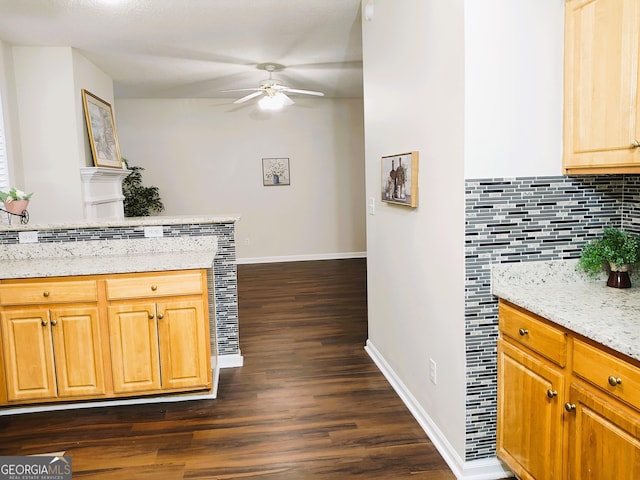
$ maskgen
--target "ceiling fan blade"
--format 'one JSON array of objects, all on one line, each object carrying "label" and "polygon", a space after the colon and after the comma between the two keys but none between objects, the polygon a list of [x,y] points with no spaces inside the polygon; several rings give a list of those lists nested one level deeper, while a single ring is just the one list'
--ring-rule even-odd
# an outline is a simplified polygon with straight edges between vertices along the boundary
[{"label": "ceiling fan blade", "polygon": [[265,92],[261,90],[254,92],[234,101],[233,104],[238,104],[243,103],[251,99],[261,95]]},{"label": "ceiling fan blade", "polygon": [[284,90],[291,93],[306,94],[307,95],[324,96],[324,93],[316,91],[303,90],[288,88]]},{"label": "ceiling fan blade", "polygon": [[225,92],[223,93],[232,92],[253,91],[263,90],[260,88],[243,88],[241,89],[234,89],[222,90],[219,92]]},{"label": "ceiling fan blade", "polygon": [[289,97],[283,93],[279,92],[275,93],[275,97],[280,99],[281,100],[283,105],[286,106],[293,105],[295,102]]}]

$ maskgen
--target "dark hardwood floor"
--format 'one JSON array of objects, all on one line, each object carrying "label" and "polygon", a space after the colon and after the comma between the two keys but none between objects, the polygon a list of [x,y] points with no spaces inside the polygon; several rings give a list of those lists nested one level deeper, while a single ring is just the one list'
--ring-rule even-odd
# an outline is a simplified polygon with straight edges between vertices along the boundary
[{"label": "dark hardwood floor", "polygon": [[221,371],[218,400],[98,408],[0,417],[0,455],[22,455],[64,450],[73,460],[73,479],[258,479],[262,480],[319,479],[455,479],[442,458],[363,349],[367,337],[365,260],[359,259],[238,266],[240,341],[245,366]]}]

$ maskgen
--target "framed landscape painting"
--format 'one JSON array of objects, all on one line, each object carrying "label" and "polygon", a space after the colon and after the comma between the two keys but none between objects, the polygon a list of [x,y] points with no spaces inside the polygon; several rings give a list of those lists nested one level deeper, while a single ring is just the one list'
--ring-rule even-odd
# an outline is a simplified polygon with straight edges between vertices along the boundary
[{"label": "framed landscape painting", "polygon": [[381,199],[384,202],[407,206],[415,208],[418,204],[418,151],[411,152],[386,156],[383,156],[381,162],[382,166]]},{"label": "framed landscape painting", "polygon": [[86,122],[92,154],[95,166],[106,167],[122,168],[122,162],[117,137],[115,123],[111,105],[83,88],[82,93],[82,97]]}]

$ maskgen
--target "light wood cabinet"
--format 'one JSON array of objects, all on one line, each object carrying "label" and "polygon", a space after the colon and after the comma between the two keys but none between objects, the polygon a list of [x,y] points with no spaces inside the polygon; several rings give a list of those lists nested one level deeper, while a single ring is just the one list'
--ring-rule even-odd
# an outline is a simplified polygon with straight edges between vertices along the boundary
[{"label": "light wood cabinet", "polygon": [[[202,294],[206,287],[206,280],[200,272],[172,275],[160,274],[107,280],[107,294],[110,301],[109,314],[110,337],[114,391],[118,393],[195,389],[210,386],[211,380],[209,336],[208,322],[204,321],[206,308]],[[136,298],[149,298],[154,301],[141,301]]]},{"label": "light wood cabinet", "polygon": [[154,273],[105,275],[47,280],[0,280],[0,328],[2,349],[0,353],[0,405],[99,399],[136,395],[211,389],[212,383],[207,277],[205,269]]},{"label": "light wood cabinet", "polygon": [[[628,480],[640,478],[640,362],[624,356],[583,338],[536,315],[501,300],[499,304],[500,337],[498,343],[498,387],[497,454],[521,479]],[[547,349],[550,339],[554,339],[562,354],[555,356]]]},{"label": "light wood cabinet", "polygon": [[[562,399],[565,395],[565,383],[563,367],[566,363],[566,335],[526,314],[507,305],[501,305],[500,316],[500,330],[503,338],[498,340],[498,376],[497,455],[522,479],[559,479],[562,471],[562,418],[563,412]],[[550,360],[543,353],[554,358]]]},{"label": "light wood cabinet", "polygon": [[[96,281],[74,282],[36,282],[24,284],[0,285],[0,302],[4,307],[0,313],[6,396],[7,401],[41,400],[74,397],[99,396],[105,394],[105,385],[96,286]],[[67,302],[93,302],[70,305]]]},{"label": "light wood cabinet", "polygon": [[640,415],[638,411],[620,403],[580,382],[570,384],[568,408],[571,412],[568,416],[568,478],[574,480],[637,480],[640,476]]},{"label": "light wood cabinet", "polygon": [[568,0],[565,5],[564,136],[563,169],[566,174],[640,173],[640,121],[639,74],[640,3],[636,0]]}]

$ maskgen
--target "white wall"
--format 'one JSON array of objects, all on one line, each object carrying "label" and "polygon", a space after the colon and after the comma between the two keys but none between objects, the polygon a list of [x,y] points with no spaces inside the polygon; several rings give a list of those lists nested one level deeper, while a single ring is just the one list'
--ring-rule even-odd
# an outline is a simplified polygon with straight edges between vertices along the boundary
[{"label": "white wall", "polygon": [[[561,171],[563,0],[363,0],[363,5],[374,4],[374,19],[363,23],[367,196],[376,198],[376,214],[367,216],[369,316],[369,350],[385,371],[459,478],[502,478],[502,468],[496,460],[465,462],[465,429],[464,244],[464,178],[559,175]],[[420,151],[420,203],[416,211],[379,202],[380,156],[411,150]],[[429,382],[428,359],[437,361],[437,385]]]},{"label": "white wall", "polygon": [[465,178],[510,177],[544,175],[562,175],[562,112],[564,0],[466,0],[465,5],[465,80]]},{"label": "white wall", "polygon": [[[376,214],[367,216],[368,284],[369,304],[369,340],[420,407],[426,412],[459,463],[464,456],[465,432],[464,274],[464,147],[464,37],[463,0],[375,0],[373,21],[363,21],[363,34],[367,197],[375,197]],[[417,210],[380,202],[380,156],[417,150],[420,156],[419,189],[419,205]],[[429,358],[437,362],[437,385],[429,381]]]},{"label": "white wall", "polygon": [[[21,186],[25,184],[24,179],[23,172],[17,102],[15,90],[13,59],[12,47],[0,40],[0,96],[2,99],[2,105],[5,134],[10,181],[14,185]],[[2,217],[2,221],[6,220]]]},{"label": "white wall", "polygon": [[13,46],[14,83],[19,135],[12,135],[12,140],[19,142],[24,185],[15,185],[35,194],[29,206],[30,222],[39,224],[84,219],[80,167],[92,165],[82,107],[81,92],[82,87],[94,92],[94,86],[108,99],[113,96],[112,82],[107,76],[70,47],[33,47]]},{"label": "white wall", "polygon": [[[365,251],[363,117],[361,99],[316,99],[296,97],[296,105],[271,114],[259,111],[253,102],[240,107],[228,99],[116,99],[116,121],[122,155],[133,165],[145,168],[142,174],[143,184],[158,186],[168,215],[211,214],[238,214],[242,217],[236,228],[237,257],[242,261],[268,261],[280,259],[321,258],[360,254]],[[262,186],[262,157],[289,157],[291,186]]]}]

